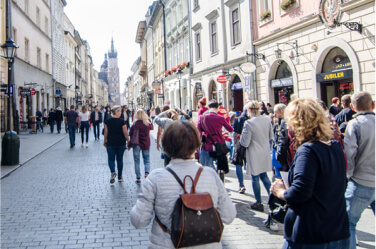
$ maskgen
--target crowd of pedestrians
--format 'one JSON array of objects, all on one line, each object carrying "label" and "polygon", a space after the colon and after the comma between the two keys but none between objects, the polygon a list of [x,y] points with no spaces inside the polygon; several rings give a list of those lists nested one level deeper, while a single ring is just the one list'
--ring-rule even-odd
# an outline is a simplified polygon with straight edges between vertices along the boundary
[{"label": "crowd of pedestrians", "polygon": [[[224,177],[229,171],[229,163],[234,162],[239,185],[238,193],[245,194],[244,174],[250,175],[255,202],[250,205],[251,209],[262,212],[268,207],[261,197],[260,179],[268,194],[288,204],[284,220],[285,248],[356,248],[356,226],[364,210],[370,206],[375,213],[375,103],[368,92],[358,92],[352,95],[333,98],[329,109],[322,100],[294,97],[288,105],[276,104],[273,108],[270,104],[253,100],[246,104],[242,112],[230,112],[215,100],[200,99],[197,116],[193,120],[191,111],[185,111],[167,106],[131,111],[128,106],[98,107],[90,113],[84,105],[79,113],[72,106],[64,115],[72,149],[75,145],[76,128],[81,130],[82,145],[88,147],[90,122],[93,127],[95,141],[100,139],[100,123],[105,123],[102,132],[107,153],[111,185],[117,180],[123,182],[123,160],[125,149],[133,150],[133,155],[136,184],[142,184],[141,192],[131,212],[132,224],[137,228],[146,226],[152,222],[150,244],[151,248],[175,248],[168,232],[172,227],[172,216],[176,199],[187,190],[180,185],[188,176],[195,178],[196,172],[200,169],[201,178],[194,183],[197,193],[207,192],[223,223],[229,224],[236,216],[236,211],[224,186]],[[156,148],[161,152],[161,158],[150,158],[151,141],[149,132],[157,128]],[[55,123],[63,114],[51,109],[46,118],[53,132]],[[165,168],[152,170],[150,165],[152,160],[164,160]],[[274,231],[278,230],[277,222],[271,218],[271,222],[266,222],[266,227]],[[221,248],[220,242],[197,248]],[[44,112],[38,114],[41,123],[46,116]],[[273,177],[269,179],[268,172],[273,172]],[[57,125],[58,133],[62,127]]]}]

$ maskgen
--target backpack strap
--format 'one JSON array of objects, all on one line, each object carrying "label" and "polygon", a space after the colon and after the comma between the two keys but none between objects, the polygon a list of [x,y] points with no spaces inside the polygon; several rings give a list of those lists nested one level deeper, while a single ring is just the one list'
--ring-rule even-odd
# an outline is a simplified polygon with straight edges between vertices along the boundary
[{"label": "backpack strap", "polygon": [[184,184],[183,183],[173,170],[171,168],[167,167],[166,169],[171,173],[183,189],[184,189]]},{"label": "backpack strap", "polygon": [[203,167],[201,166],[200,166],[197,172],[194,180],[193,183],[191,191],[192,194],[196,193],[195,188],[196,190],[196,186],[202,171],[203,171]]}]

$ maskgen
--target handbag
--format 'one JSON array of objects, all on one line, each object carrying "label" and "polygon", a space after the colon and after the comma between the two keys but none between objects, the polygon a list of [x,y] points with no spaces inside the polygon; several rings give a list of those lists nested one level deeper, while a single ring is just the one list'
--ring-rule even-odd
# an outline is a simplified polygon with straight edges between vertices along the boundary
[{"label": "handbag", "polygon": [[133,133],[130,140],[129,145],[131,147],[135,147],[139,145],[139,129],[134,129]]},{"label": "handbag", "polygon": [[271,195],[270,193],[268,202],[269,210],[269,216],[267,221],[266,222],[267,227],[269,223],[270,226],[271,220],[272,219],[273,219],[283,224],[284,222],[285,217],[288,210],[288,206],[285,200],[280,199],[272,194]]},{"label": "handbag", "polygon": [[[166,226],[163,225],[157,217],[154,218],[164,232],[169,232],[173,243],[176,248],[197,246],[211,243],[220,242],[223,230],[223,224],[219,214],[214,206],[210,193],[206,192],[202,193],[196,193],[196,186],[203,168],[204,167],[200,167],[196,174],[194,181],[190,175],[185,175],[183,183],[173,170],[168,167],[166,169],[172,174],[180,185],[184,190],[184,194],[181,194],[177,200],[172,214],[171,231],[168,231]],[[190,179],[192,182],[191,192],[189,194],[186,190],[186,179]]]},{"label": "handbag", "polygon": [[231,161],[232,164],[236,165],[243,166],[245,159],[246,148],[239,143],[239,147],[236,149],[235,150],[233,157]]}]

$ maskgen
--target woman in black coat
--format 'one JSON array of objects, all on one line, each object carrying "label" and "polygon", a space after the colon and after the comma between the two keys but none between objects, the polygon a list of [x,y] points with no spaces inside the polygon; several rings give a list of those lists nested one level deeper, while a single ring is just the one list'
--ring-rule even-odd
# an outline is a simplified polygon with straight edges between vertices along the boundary
[{"label": "woman in black coat", "polygon": [[57,127],[57,130],[60,135],[61,128],[61,124],[63,120],[63,116],[62,109],[59,107],[57,107],[55,113],[55,119]]}]

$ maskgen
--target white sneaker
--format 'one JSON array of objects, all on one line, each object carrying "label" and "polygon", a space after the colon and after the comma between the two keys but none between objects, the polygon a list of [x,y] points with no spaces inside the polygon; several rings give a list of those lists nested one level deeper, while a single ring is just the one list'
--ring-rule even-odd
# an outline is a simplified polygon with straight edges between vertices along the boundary
[{"label": "white sneaker", "polygon": [[86,144],[86,148],[88,148],[88,144]]},{"label": "white sneaker", "polygon": [[81,147],[84,147],[84,144],[82,144]]},{"label": "white sneaker", "polygon": [[279,231],[279,228],[277,223],[272,221],[270,225],[269,229],[273,231]]}]

